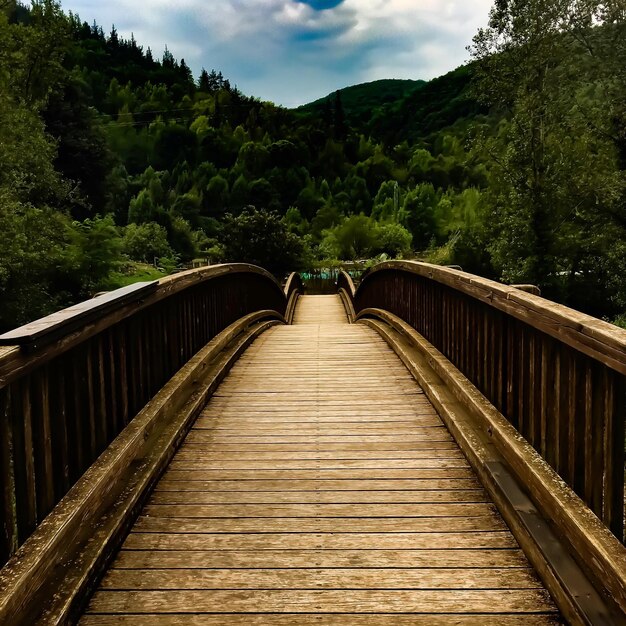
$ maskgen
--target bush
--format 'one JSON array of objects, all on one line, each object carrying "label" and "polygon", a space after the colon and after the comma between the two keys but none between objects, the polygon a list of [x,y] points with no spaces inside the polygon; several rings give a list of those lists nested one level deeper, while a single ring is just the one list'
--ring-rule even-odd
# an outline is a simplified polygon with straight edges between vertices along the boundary
[{"label": "bush", "polygon": [[131,223],[126,227],[122,242],[124,253],[128,255],[132,260],[153,263],[155,258],[166,257],[172,256],[172,250],[168,242],[167,236],[167,232],[165,228],[153,222],[138,224]]}]

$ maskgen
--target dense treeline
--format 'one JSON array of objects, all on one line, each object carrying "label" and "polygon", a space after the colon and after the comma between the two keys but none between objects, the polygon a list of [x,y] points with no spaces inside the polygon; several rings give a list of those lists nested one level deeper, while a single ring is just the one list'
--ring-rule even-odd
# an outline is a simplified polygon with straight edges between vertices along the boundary
[{"label": "dense treeline", "polygon": [[498,2],[489,28],[477,35],[473,51],[475,62],[433,82],[401,87],[400,97],[391,102],[391,82],[377,107],[369,94],[343,101],[340,93],[305,115],[245,96],[218,71],[204,72],[195,80],[185,60],[177,61],[167,49],[158,57],[148,48],[64,12],[53,0],[41,0],[29,8],[4,0],[0,21],[0,255],[0,328],[7,328],[131,279],[142,262],[170,270],[199,256],[214,260],[246,260],[265,265],[277,274],[335,260],[418,255],[441,263],[459,263],[467,270],[512,281],[540,283],[548,295],[603,316],[615,317],[626,308],[624,168],[626,164],[624,12],[601,13],[596,2]]}]

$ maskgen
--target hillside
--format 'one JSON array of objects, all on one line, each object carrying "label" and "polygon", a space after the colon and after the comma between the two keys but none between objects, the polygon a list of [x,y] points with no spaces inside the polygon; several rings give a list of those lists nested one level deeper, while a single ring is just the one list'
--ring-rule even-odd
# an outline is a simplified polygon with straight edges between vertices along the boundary
[{"label": "hillside", "polygon": [[[472,78],[472,65],[460,67],[442,76],[429,81],[395,80],[382,80],[353,86],[340,90],[341,102],[346,121],[355,131],[370,135],[391,145],[407,141],[413,143],[432,138],[443,129],[466,122],[481,114],[486,114],[487,110],[479,105],[469,94],[469,88]],[[336,101],[336,94],[330,94],[326,97],[300,107],[295,111],[321,119],[333,113]]]},{"label": "hillside", "polygon": [[[360,125],[368,122],[377,109],[386,105],[397,102],[410,94],[417,88],[425,84],[422,80],[384,79],[347,87],[339,91],[343,108],[347,121],[352,125]],[[297,108],[298,113],[305,113],[322,116],[329,106],[334,106],[337,93],[333,92],[322,98]]]},{"label": "hillside", "polygon": [[442,76],[421,84],[397,101],[382,109],[372,116],[367,130],[373,135],[392,145],[406,140],[411,143],[430,137],[443,129],[471,119],[481,114],[488,114],[487,108],[483,107],[470,95],[469,90],[472,78],[472,66],[464,65]]}]

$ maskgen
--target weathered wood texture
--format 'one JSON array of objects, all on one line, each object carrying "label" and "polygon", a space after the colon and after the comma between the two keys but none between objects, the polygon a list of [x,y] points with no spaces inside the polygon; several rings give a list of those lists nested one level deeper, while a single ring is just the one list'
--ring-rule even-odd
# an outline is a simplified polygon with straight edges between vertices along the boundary
[{"label": "weathered wood texture", "polygon": [[626,413],[626,331],[567,308],[507,286],[450,269],[414,262],[389,262],[377,266],[364,276],[355,294],[354,306],[357,313],[369,308],[385,309],[406,321],[449,359],[513,425],[621,541],[624,536],[624,424]]},{"label": "weathered wood texture", "polygon": [[293,325],[267,330],[243,355],[214,394],[159,483],[80,622],[81,626],[185,624],[285,625],[290,624],[388,624],[543,625],[561,623],[554,605],[435,411],[404,366],[377,333],[362,325],[347,325],[340,299],[332,296],[301,296]]},{"label": "weathered wood texture", "polygon": [[0,565],[4,564],[86,470],[138,412],[195,353],[231,323],[249,313],[267,309],[276,310],[278,318],[284,314],[287,302],[284,292],[272,277],[263,270],[246,265],[228,265],[194,270],[163,279],[139,299],[129,300],[126,290],[122,290],[119,306],[115,306],[115,294],[104,296],[106,307],[63,311],[47,322],[43,321],[23,332],[25,345],[0,348],[0,480],[3,502],[0,523]]}]

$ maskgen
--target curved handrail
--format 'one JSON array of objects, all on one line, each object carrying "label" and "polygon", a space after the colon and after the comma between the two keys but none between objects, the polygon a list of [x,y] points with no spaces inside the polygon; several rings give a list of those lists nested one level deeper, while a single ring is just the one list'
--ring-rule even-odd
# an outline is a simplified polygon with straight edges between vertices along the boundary
[{"label": "curved handrail", "polygon": [[337,282],[337,290],[347,315],[350,324],[356,322],[356,313],[354,307],[354,300],[356,289],[352,278],[345,270],[341,270]]},{"label": "curved handrail", "polygon": [[284,293],[287,300],[287,306],[284,316],[287,324],[292,324],[298,299],[300,295],[302,295],[304,291],[304,286],[300,273],[294,272],[289,275],[284,287]]},{"label": "curved handrail", "polygon": [[[188,289],[196,288],[209,281],[239,274],[257,275],[270,285],[275,292],[278,306],[265,308],[275,308],[282,316],[286,308],[286,300],[281,304],[282,288],[274,276],[262,268],[245,263],[233,263],[197,268],[178,273],[150,283],[141,283],[142,289],[133,300],[128,298],[128,291],[134,285],[107,293],[18,328],[0,336],[0,389],[18,376],[24,375],[29,369],[65,352],[124,319]],[[83,315],[86,306],[90,308],[89,315]],[[97,306],[102,302],[107,304],[102,307]]]},{"label": "curved handrail", "polygon": [[292,272],[288,277],[285,283],[284,289],[284,293],[288,301],[293,291],[298,291],[302,293],[304,289],[302,278],[298,272]]},{"label": "curved handrail", "polygon": [[444,354],[510,422],[619,538],[623,540],[624,446],[624,419],[626,404],[626,331],[579,312],[509,286],[453,269],[412,261],[390,261],[374,266],[365,273],[355,295],[354,303],[357,314],[368,308],[383,309],[401,318]]},{"label": "curved handrail", "polygon": [[5,494],[5,507],[0,516],[0,526],[7,532],[0,532],[0,565],[8,558],[108,445],[159,390],[185,363],[223,329],[248,314],[268,310],[282,322],[287,308],[287,299],[279,283],[264,269],[246,264],[227,264],[189,270],[134,288],[127,288],[104,295],[7,333],[1,340],[14,344],[0,347],[0,470],[0,486]]},{"label": "curved handrail", "polygon": [[[626,330],[570,308],[513,287],[461,271],[431,264],[413,261],[388,261],[369,268],[364,274],[355,297],[357,301],[366,289],[372,277],[383,272],[401,271],[435,281],[465,294],[556,338],[563,343],[603,363],[621,374],[626,374]],[[357,305],[357,310],[363,308]]]},{"label": "curved handrail", "polygon": [[352,278],[345,270],[341,270],[337,282],[337,289],[344,289],[351,299],[355,299],[354,298],[356,291],[354,282]]}]

